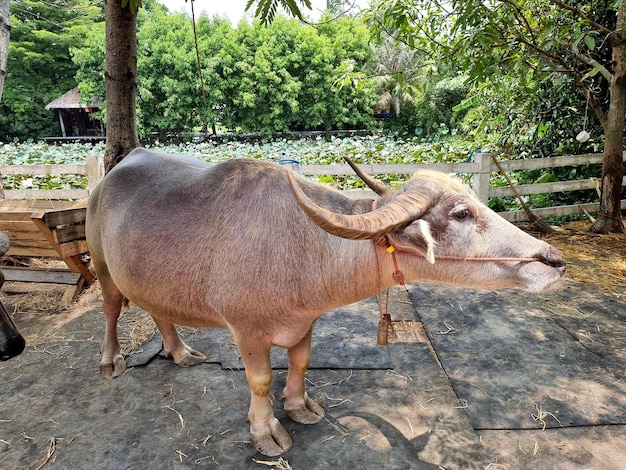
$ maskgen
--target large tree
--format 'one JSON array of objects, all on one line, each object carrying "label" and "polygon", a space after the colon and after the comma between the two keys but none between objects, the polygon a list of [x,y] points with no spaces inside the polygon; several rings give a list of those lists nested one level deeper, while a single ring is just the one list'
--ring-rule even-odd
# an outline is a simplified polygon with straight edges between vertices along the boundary
[{"label": "large tree", "polygon": [[2,98],[2,94],[6,72],[6,67],[10,35],[9,0],[0,0],[0,102]]},{"label": "large tree", "polygon": [[562,0],[454,0],[444,3],[435,3],[424,0],[378,0],[372,4],[368,17],[371,25],[380,35],[389,35],[410,46],[428,51],[437,62],[453,62],[478,83],[487,83],[495,77],[504,75],[523,77],[530,71],[536,76],[555,74],[566,75],[581,90],[588,104],[604,130],[604,154],[599,217],[591,230],[602,233],[623,231],[620,205],[622,180],[624,175],[623,156],[624,118],[626,111],[626,2],[619,0],[582,1]]},{"label": "large tree", "polygon": [[135,0],[105,0],[106,48],[105,75],[107,119],[107,137],[105,151],[105,168],[107,172],[111,169],[133,149],[139,146],[136,119],[137,74],[137,44],[136,17],[137,9],[142,5]]}]

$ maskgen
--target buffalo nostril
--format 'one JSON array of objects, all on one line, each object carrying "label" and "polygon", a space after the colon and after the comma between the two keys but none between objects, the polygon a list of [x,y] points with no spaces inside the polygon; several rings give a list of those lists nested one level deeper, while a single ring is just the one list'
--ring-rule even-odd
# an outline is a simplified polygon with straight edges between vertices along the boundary
[{"label": "buffalo nostril", "polygon": [[538,259],[543,263],[558,270],[562,276],[566,271],[566,262],[564,257],[562,253],[558,250],[552,247],[550,247],[549,251],[544,255],[538,256]]}]

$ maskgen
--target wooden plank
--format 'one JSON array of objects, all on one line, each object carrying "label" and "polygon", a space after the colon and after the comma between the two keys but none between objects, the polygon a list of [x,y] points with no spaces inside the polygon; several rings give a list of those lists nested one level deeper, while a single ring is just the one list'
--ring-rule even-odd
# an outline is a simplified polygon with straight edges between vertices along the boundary
[{"label": "wooden plank", "polygon": [[60,249],[62,257],[70,257],[83,254],[90,252],[89,251],[86,240],[77,240],[73,241],[60,244]]},{"label": "wooden plank", "polygon": [[355,199],[355,200],[368,198],[373,199],[378,199],[379,197],[375,192],[369,189],[355,189],[353,190],[343,190],[342,193],[343,194],[351,199]]},{"label": "wooden plank", "polygon": [[[595,154],[590,154],[572,155],[541,158],[535,158],[519,160],[506,160],[500,161],[501,166],[506,170],[513,170],[536,169],[575,166],[590,164],[597,164],[602,163],[603,155],[599,153]],[[493,167],[492,172],[497,172],[497,168]]]},{"label": "wooden plank", "polygon": [[21,253],[26,253],[30,250],[39,252],[43,250],[43,251],[47,253],[50,252],[51,254],[53,249],[48,242],[47,244],[44,240],[19,240],[8,238],[11,242],[11,246],[9,248],[8,254],[16,256],[43,256],[41,255],[29,255],[25,254],[17,255],[18,250]]},{"label": "wooden plank", "polygon": [[[573,215],[584,213],[581,207],[585,208],[590,213],[597,213],[599,209],[599,203],[588,203],[586,204],[572,205],[542,208],[532,208],[531,211],[540,218]],[[520,222],[529,220],[527,214],[522,210],[517,211],[499,212],[498,214],[510,222]],[[621,200],[621,206],[622,210],[626,210],[626,200]]]},{"label": "wooden plank", "polygon": [[[360,164],[359,167],[368,174],[411,174],[420,169],[427,169],[441,171],[448,173],[476,173],[481,170],[477,163],[458,163],[454,164],[434,163],[427,164]],[[584,154],[520,160],[505,160],[500,162],[505,170],[516,170],[550,168],[569,166],[577,166],[589,164],[601,164],[604,156],[598,152],[597,154]],[[302,172],[306,175],[350,175],[355,174],[347,164],[331,164],[329,165],[302,165]],[[489,168],[489,172],[496,172],[496,168]]]},{"label": "wooden plank", "polygon": [[0,230],[7,232],[7,236],[11,233],[35,233],[39,230],[32,222],[29,218],[30,221],[0,221]]},{"label": "wooden plank", "polygon": [[0,201],[0,212],[8,211],[9,212],[31,212],[38,209],[46,209],[55,210],[76,207],[76,201],[43,200],[9,200],[5,199],[5,200]]},{"label": "wooden plank", "polygon": [[80,274],[72,272],[68,270],[55,269],[14,267],[6,266],[1,266],[1,270],[5,277],[5,281],[22,282],[32,282],[43,283],[60,284],[75,285],[79,282]]},{"label": "wooden plank", "polygon": [[86,167],[88,182],[88,187],[90,193],[95,189],[104,176],[105,172],[104,161],[103,156],[88,156],[85,163]]},{"label": "wooden plank", "polygon": [[54,249],[50,248],[40,248],[29,246],[30,247],[11,246],[6,255],[9,256],[37,257],[58,258],[58,253]]},{"label": "wooden plank", "polygon": [[51,246],[56,250],[58,254],[73,272],[80,273],[84,278],[86,283],[90,285],[95,281],[95,277],[83,262],[79,254],[74,254],[70,256],[67,256],[60,245],[55,240],[52,232],[43,219],[45,214],[40,212],[38,213],[34,212],[30,217],[35,224],[47,238]]},{"label": "wooden plank", "polygon": [[[520,194],[526,195],[531,194],[553,193],[560,192],[566,192],[578,190],[594,189],[594,184],[588,179],[583,180],[577,180],[557,182],[521,185],[517,185],[516,188]],[[489,197],[513,196],[514,194],[510,187],[498,187],[496,188],[491,188],[489,192]],[[623,181],[626,183],[626,176]]]},{"label": "wooden plank", "polygon": [[66,225],[80,223],[85,223],[86,215],[86,207],[78,207],[76,208],[59,210],[47,211],[43,214],[43,219],[47,226],[51,228],[60,226],[61,225]]},{"label": "wooden plank", "polygon": [[81,275],[75,286],[73,285],[68,286],[65,291],[61,300],[61,304],[68,304],[72,302],[81,292],[83,288],[84,284],[84,279]]},{"label": "wooden plank", "polygon": [[[419,170],[425,169],[443,171],[449,173],[471,173],[479,171],[478,163],[463,163],[453,164],[433,163],[431,164],[359,164],[358,166],[366,173],[371,175],[384,174],[411,174]],[[302,165],[302,173],[306,175],[312,175],[316,176],[323,175],[354,175],[355,173],[349,165],[345,164],[331,164],[329,165]]]},{"label": "wooden plank", "polygon": [[82,175],[87,174],[87,168],[86,164],[33,164],[29,165],[4,165],[0,166],[0,174],[7,175],[11,174],[28,175],[40,175],[63,174],[73,174]]},{"label": "wooden plank", "polygon": [[12,212],[6,211],[0,211],[0,222],[5,221],[31,221],[31,215],[33,211],[29,210],[27,211],[10,211]]},{"label": "wooden plank", "polygon": [[37,239],[19,238],[13,238],[9,237],[11,244],[11,248],[17,248],[26,249],[30,247],[34,249],[53,249],[47,240],[42,238]]},{"label": "wooden plank", "polygon": [[66,200],[73,199],[75,200],[88,198],[90,192],[86,189],[63,190],[61,189],[43,190],[33,189],[29,190],[22,189],[18,190],[4,190],[6,200],[7,199],[25,200],[48,199],[59,199]]},{"label": "wooden plank", "polygon": [[[519,191],[520,194],[532,194],[557,193],[571,191],[577,191],[585,189],[594,189],[595,187],[589,178],[583,180],[561,181],[550,183],[522,184],[514,187]],[[513,190],[508,187],[499,187],[489,189],[489,197],[508,196],[513,196]],[[626,186],[626,175],[622,182],[622,186]]]},{"label": "wooden plank", "polygon": [[62,244],[64,243],[82,239],[85,239],[85,224],[77,224],[75,225],[69,225],[64,227],[58,228],[52,230],[54,237],[56,243]]},{"label": "wooden plank", "polygon": [[0,231],[4,232],[9,238],[11,242],[11,247],[24,246],[46,247],[51,248],[45,236],[31,220],[30,222],[22,221],[11,222],[5,221],[0,222]]}]

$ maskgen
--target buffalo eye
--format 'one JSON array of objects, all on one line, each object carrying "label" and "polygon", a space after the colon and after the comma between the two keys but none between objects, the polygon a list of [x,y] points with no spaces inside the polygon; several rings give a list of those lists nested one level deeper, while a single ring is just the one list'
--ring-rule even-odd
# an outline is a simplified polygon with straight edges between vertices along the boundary
[{"label": "buffalo eye", "polygon": [[451,214],[454,219],[461,221],[467,220],[473,217],[469,209],[465,208],[458,208]]}]

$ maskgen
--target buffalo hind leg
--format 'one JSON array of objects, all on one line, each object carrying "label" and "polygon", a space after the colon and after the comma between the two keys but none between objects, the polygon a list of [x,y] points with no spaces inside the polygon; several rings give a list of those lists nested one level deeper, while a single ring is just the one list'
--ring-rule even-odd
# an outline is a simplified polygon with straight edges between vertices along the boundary
[{"label": "buffalo hind leg", "polygon": [[182,366],[191,366],[203,363],[207,358],[204,354],[191,348],[181,340],[174,324],[163,320],[152,317],[162,335],[166,357],[172,357],[176,364]]},{"label": "buffalo hind leg", "polygon": [[281,397],[285,400],[284,408],[288,416],[294,421],[303,424],[314,424],[320,422],[324,415],[324,410],[314,401],[308,397],[305,386],[305,374],[309,364],[311,353],[311,339],[312,329],[309,329],[308,333],[298,344],[288,349],[289,366],[286,384]]},{"label": "buffalo hind leg", "polygon": [[246,375],[251,391],[251,399],[248,417],[252,442],[259,453],[272,457],[280,455],[291,448],[292,440],[290,436],[274,415],[270,390],[272,382],[272,372],[269,353],[270,353],[271,344],[260,341],[256,338],[249,338],[241,339],[234,335],[238,347],[245,366]]},{"label": "buffalo hind leg", "polygon": [[103,343],[101,349],[100,372],[103,377],[110,379],[120,376],[126,371],[126,363],[121,353],[121,349],[117,333],[117,326],[119,317],[124,299],[122,294],[108,277],[102,276],[100,280],[104,299],[103,304],[103,310],[105,318],[105,333]]}]

